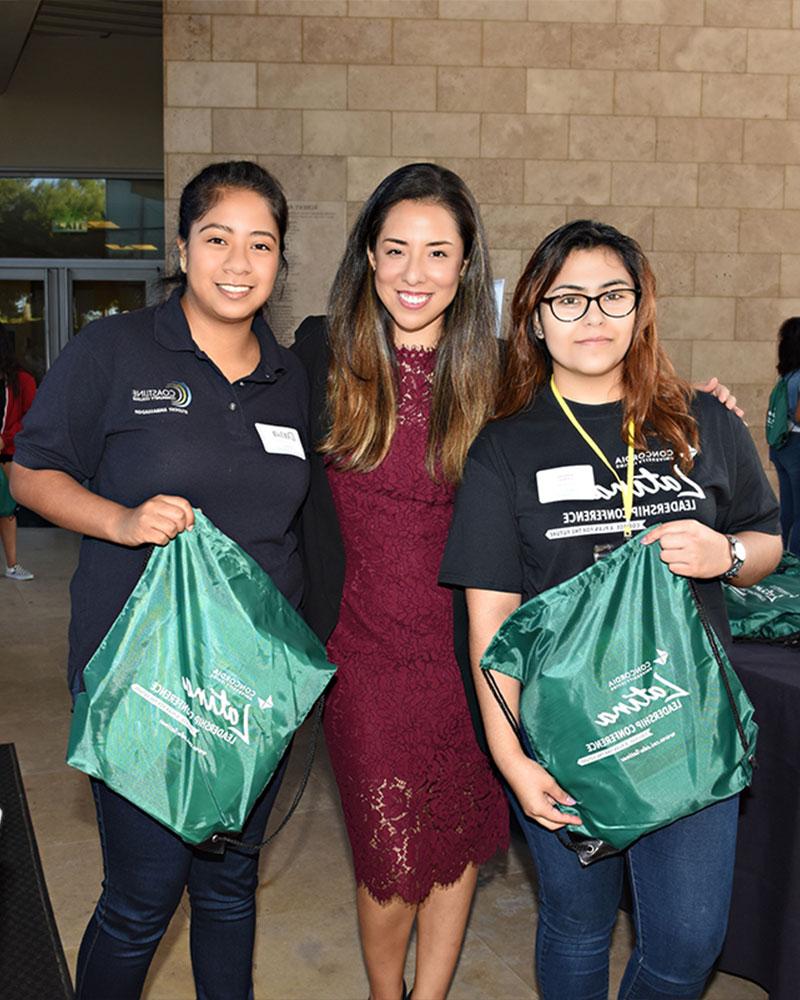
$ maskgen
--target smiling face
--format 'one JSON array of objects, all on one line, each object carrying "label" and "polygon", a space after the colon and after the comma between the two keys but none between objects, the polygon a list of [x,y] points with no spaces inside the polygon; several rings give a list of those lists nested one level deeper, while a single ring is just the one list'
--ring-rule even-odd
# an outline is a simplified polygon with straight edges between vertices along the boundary
[{"label": "smiling face", "polygon": [[188,313],[206,321],[229,323],[249,323],[271,294],[280,263],[279,230],[270,206],[261,195],[246,189],[232,189],[225,192],[206,214],[192,224],[187,243],[178,242],[187,281],[184,303]]},{"label": "smiling face", "polygon": [[373,269],[376,293],[392,318],[394,339],[397,344],[432,346],[436,344],[442,332],[445,311],[456,295],[461,274],[465,266],[464,247],[456,221],[449,211],[439,204],[406,200],[394,205],[388,213],[373,251],[367,252]]},{"label": "smiling face", "polygon": [[[625,356],[630,346],[636,321],[636,309],[623,318],[610,318],[603,313],[595,301],[582,318],[573,322],[563,322],[556,318],[547,304],[540,302],[537,311],[546,344],[551,355],[556,385],[564,396],[573,400],[594,403],[622,398],[622,371]],[[617,253],[607,247],[596,247],[589,250],[573,250],[545,293],[545,298],[575,292],[593,296],[619,288],[632,288],[636,285]]]}]

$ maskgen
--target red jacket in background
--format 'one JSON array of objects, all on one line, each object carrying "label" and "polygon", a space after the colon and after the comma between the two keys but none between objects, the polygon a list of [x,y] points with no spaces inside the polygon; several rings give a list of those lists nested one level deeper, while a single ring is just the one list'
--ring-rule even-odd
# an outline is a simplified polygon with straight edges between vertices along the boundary
[{"label": "red jacket in background", "polygon": [[19,382],[19,393],[13,393],[8,385],[3,383],[0,389],[0,436],[3,440],[2,451],[2,456],[13,456],[15,448],[14,441],[17,432],[21,429],[23,417],[32,404],[36,390],[36,384],[34,378],[28,372],[20,370],[18,374]]}]

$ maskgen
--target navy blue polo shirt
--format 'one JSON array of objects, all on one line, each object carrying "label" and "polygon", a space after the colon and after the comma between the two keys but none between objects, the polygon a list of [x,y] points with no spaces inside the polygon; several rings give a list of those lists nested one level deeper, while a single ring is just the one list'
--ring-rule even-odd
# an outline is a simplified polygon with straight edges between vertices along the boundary
[{"label": "navy blue polo shirt", "polygon": [[[250,375],[231,383],[193,341],[180,301],[179,291],[161,305],[93,322],[68,344],[45,377],[16,442],[15,462],[28,468],[61,470],[102,496],[132,508],[158,493],[182,496],[205,514],[259,563],[295,608],[302,597],[302,570],[292,523],[308,488],[308,385],[300,360],[278,344],[262,317],[255,318],[253,328],[261,349],[260,363]],[[78,567],[71,584],[69,683],[76,690],[81,671],[125,603],[146,564],[150,546],[131,548],[84,536]]]}]

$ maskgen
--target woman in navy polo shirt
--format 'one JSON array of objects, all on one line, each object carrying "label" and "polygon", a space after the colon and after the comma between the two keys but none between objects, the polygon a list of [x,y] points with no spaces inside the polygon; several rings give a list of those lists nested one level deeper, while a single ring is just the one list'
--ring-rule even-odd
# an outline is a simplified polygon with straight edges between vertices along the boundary
[{"label": "woman in navy polo shirt", "polygon": [[[83,534],[79,565],[71,585],[69,681],[73,694],[81,688],[81,671],[121,609],[145,566],[150,544],[162,545],[193,525],[192,507],[199,507],[260,564],[295,607],[302,593],[302,570],[291,525],[307,489],[307,381],[299,360],[277,344],[261,314],[282,266],[288,207],[278,181],[253,162],[230,162],[208,166],[183,189],[179,213],[181,285],[163,305],[93,322],[65,348],[49,373],[18,437],[11,484],[18,500],[54,522]],[[198,998],[252,998],[252,963],[258,859],[229,849],[222,857],[194,849],[98,781],[92,781],[104,860],[104,889],[80,947],[76,991],[83,1000],[138,998],[153,955],[186,886],[191,900],[191,953]],[[281,768],[251,814],[242,839],[259,843],[283,773]],[[264,427],[290,435],[296,448],[273,453]]]}]

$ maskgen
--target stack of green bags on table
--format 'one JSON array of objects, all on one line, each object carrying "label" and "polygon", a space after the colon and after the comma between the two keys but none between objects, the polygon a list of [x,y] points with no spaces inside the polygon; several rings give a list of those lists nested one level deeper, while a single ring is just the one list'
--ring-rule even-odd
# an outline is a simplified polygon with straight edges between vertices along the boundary
[{"label": "stack of green bags on table", "polygon": [[800,647],[800,558],[786,552],[776,570],[753,586],[741,588],[728,584],[724,585],[725,598],[733,637],[740,641],[772,642]]}]

